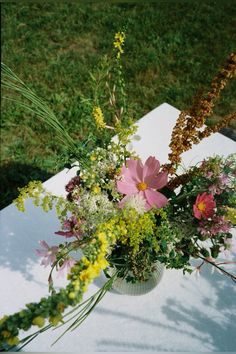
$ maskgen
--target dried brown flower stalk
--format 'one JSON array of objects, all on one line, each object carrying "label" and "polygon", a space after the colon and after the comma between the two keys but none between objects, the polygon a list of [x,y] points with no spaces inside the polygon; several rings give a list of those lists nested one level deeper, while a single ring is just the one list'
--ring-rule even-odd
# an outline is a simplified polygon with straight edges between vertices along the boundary
[{"label": "dried brown flower stalk", "polygon": [[211,84],[211,88],[209,92],[196,100],[190,110],[181,112],[178,118],[175,126],[173,130],[170,144],[171,152],[169,155],[170,164],[165,165],[164,167],[170,174],[174,174],[177,166],[181,161],[180,155],[185,151],[191,149],[192,145],[199,143],[201,139],[208,136],[229,124],[235,117],[235,113],[228,115],[219,123],[212,127],[208,127],[202,131],[199,131],[203,126],[207,117],[208,117],[212,114],[216,99],[219,98],[221,90],[225,87],[229,79],[236,75],[236,54],[231,54],[221,70],[214,78]]},{"label": "dried brown flower stalk", "polygon": [[236,113],[232,113],[226,116],[218,123],[213,126],[206,127],[204,131],[200,132],[199,133],[199,140],[203,139],[203,138],[207,137],[213,133],[217,132],[218,131],[224,127],[225,127],[231,123],[232,121],[236,121]]}]

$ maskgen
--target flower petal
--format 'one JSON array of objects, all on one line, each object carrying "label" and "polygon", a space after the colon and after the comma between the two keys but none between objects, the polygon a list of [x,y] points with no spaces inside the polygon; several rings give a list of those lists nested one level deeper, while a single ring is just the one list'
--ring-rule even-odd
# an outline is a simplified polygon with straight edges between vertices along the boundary
[{"label": "flower petal", "polygon": [[167,183],[167,179],[168,175],[167,172],[162,172],[155,176],[148,176],[145,178],[145,182],[148,186],[149,187],[155,189],[160,189],[164,187]]},{"label": "flower petal", "polygon": [[168,200],[164,195],[159,192],[155,191],[151,189],[146,189],[144,192],[146,198],[148,203],[152,206],[156,206],[157,208],[161,208],[165,206],[168,202]]},{"label": "flower petal", "polygon": [[122,209],[125,205],[125,203],[129,200],[130,196],[131,195],[127,195],[118,203],[118,207]]},{"label": "flower petal", "polygon": [[128,195],[133,194],[138,192],[138,190],[135,184],[128,183],[124,181],[117,181],[117,188],[120,193]]},{"label": "flower petal", "polygon": [[141,161],[140,160],[136,160],[131,159],[127,160],[127,164],[131,178],[136,182],[138,182],[142,181],[143,170],[143,166]]},{"label": "flower petal", "polygon": [[131,174],[129,169],[125,166],[123,166],[121,170],[121,173],[123,180],[129,183],[133,184],[137,184],[137,178],[133,177],[132,174]]},{"label": "flower petal", "polygon": [[155,157],[151,156],[146,160],[146,161],[143,168],[143,175],[142,177],[144,181],[147,176],[154,176],[158,173],[160,168],[160,164],[158,160]]},{"label": "flower petal", "polygon": [[49,246],[46,241],[42,240],[39,240],[38,242],[42,248],[46,249],[44,250],[49,250],[50,247]]}]

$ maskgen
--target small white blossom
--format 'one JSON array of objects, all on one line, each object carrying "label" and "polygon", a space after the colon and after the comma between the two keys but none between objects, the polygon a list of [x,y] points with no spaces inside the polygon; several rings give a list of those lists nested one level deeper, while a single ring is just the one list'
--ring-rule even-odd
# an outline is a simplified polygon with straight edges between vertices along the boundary
[{"label": "small white blossom", "polygon": [[80,199],[79,204],[84,210],[90,214],[98,213],[102,213],[104,215],[110,214],[112,212],[113,208],[113,204],[108,198],[107,194],[103,193],[97,194],[98,195],[93,195],[89,193],[86,193],[82,195]]},{"label": "small white blossom", "polygon": [[145,208],[146,201],[145,200],[141,195],[137,194],[130,196],[125,203],[125,208],[130,209],[134,209],[136,210],[138,214],[142,215],[146,211]]}]

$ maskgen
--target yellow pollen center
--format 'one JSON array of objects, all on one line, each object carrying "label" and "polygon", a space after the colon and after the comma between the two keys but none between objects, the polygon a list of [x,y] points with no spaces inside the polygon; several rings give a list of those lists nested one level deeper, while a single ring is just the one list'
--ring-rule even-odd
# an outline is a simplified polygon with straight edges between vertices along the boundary
[{"label": "yellow pollen center", "polygon": [[201,211],[205,211],[206,207],[206,206],[204,202],[200,202],[199,204],[198,202],[197,208]]},{"label": "yellow pollen center", "polygon": [[141,182],[137,184],[137,188],[141,191],[142,191],[146,190],[148,186],[147,185],[145,182]]}]

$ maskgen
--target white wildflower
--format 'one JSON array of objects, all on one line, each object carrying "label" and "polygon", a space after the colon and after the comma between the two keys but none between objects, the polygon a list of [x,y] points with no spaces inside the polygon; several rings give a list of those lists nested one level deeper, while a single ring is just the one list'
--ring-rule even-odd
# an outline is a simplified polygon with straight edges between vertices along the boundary
[{"label": "white wildflower", "polygon": [[140,195],[136,194],[130,196],[125,203],[125,208],[130,209],[134,209],[138,212],[137,213],[141,215],[144,214],[145,210],[145,206],[146,202],[144,198]]},{"label": "white wildflower", "polygon": [[90,213],[88,214],[102,213],[104,216],[111,213],[113,209],[113,204],[109,199],[106,193],[100,193],[96,195],[93,195],[87,192],[82,195],[80,199],[79,204],[84,211]]}]

